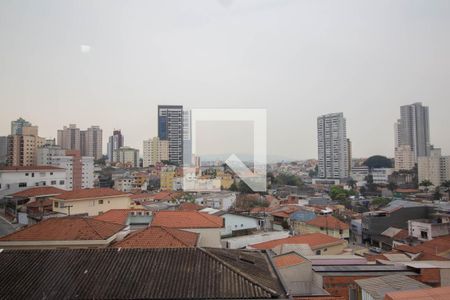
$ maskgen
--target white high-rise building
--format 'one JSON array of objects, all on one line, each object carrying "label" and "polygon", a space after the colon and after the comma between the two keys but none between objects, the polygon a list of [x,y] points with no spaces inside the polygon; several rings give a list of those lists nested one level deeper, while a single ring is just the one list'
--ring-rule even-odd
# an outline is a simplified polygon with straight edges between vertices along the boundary
[{"label": "white high-rise building", "polygon": [[441,185],[444,181],[450,180],[450,156],[442,156],[441,149],[437,148],[431,148],[429,156],[420,156],[418,159],[418,173],[419,183],[425,180],[429,180],[436,187]]},{"label": "white high-rise building", "polygon": [[349,177],[349,153],[346,129],[346,121],[342,113],[334,113],[321,116],[317,118],[318,148],[319,172],[319,178],[334,179],[341,179]]},{"label": "white high-rise building", "polygon": [[186,166],[191,166],[192,164],[192,119],[191,112],[190,110],[186,110],[184,111],[183,112],[183,164]]},{"label": "white high-rise building", "polygon": [[169,143],[169,161],[180,166],[183,164],[183,146],[184,142],[183,135],[183,106],[175,105],[158,105],[158,137],[162,140],[167,140]]},{"label": "white high-rise building", "polygon": [[[57,167],[61,168],[66,170],[66,189],[69,190],[77,189],[81,187],[82,189],[94,187],[94,158],[84,156],[80,158],[76,156],[62,155],[64,156],[51,156],[51,165]],[[81,165],[79,161],[76,160],[81,160]]]},{"label": "white high-rise building", "polygon": [[409,145],[399,145],[399,146],[395,148],[395,171],[410,170],[412,170],[415,166],[416,161],[414,152]]},{"label": "white high-rise building", "polygon": [[151,138],[153,139],[144,140],[143,145],[143,167],[147,167],[153,165],[162,161],[169,161],[169,142],[166,140],[161,140],[157,137]]},{"label": "white high-rise building", "polygon": [[414,154],[415,161],[416,163],[419,156],[429,156],[431,147],[430,144],[429,115],[429,110],[427,106],[423,106],[421,102],[408,105],[400,106],[400,118],[395,125],[395,140],[396,148],[404,145],[410,147]]},{"label": "white high-rise building", "polygon": [[37,165],[42,166],[48,165],[52,165],[52,158],[55,156],[64,156],[66,151],[59,146],[48,145],[44,145],[36,150],[37,161]]}]

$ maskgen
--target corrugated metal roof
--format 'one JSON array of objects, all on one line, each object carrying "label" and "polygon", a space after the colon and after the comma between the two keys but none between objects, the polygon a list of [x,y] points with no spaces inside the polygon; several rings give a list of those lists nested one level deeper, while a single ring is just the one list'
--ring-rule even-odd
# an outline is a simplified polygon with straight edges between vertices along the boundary
[{"label": "corrugated metal roof", "polygon": [[376,300],[382,300],[386,293],[394,291],[407,290],[414,290],[432,288],[427,285],[404,275],[395,274],[386,276],[372,278],[368,279],[356,280],[355,281],[363,290],[369,294]]},{"label": "corrugated metal roof", "polygon": [[[163,249],[109,249],[45,250],[7,250],[0,253],[0,299],[161,299],[274,298],[284,294],[284,290],[276,290],[278,279],[274,274],[265,254],[260,252],[249,254],[244,259],[234,260],[233,265],[220,258],[223,253],[195,248]],[[232,261],[238,252],[234,253],[228,261]],[[252,256],[258,264],[252,263]]]}]

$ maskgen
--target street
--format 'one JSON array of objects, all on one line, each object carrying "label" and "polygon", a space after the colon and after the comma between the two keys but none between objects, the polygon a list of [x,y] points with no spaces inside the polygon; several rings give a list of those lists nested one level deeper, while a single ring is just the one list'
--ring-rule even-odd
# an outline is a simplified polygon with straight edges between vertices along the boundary
[{"label": "street", "polygon": [[1,217],[0,218],[0,237],[8,234],[14,231],[15,229],[12,225],[7,222]]}]

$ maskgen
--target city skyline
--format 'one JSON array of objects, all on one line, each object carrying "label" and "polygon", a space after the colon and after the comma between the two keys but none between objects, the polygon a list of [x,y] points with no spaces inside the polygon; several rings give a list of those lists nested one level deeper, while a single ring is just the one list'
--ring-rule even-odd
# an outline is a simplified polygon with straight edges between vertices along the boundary
[{"label": "city skyline", "polygon": [[[2,100],[0,136],[10,133],[9,122],[21,117],[39,126],[41,137],[56,137],[55,129],[74,122],[80,128],[99,125],[108,137],[115,127],[123,130],[127,146],[141,149],[143,140],[157,135],[157,105],[176,104],[188,108],[266,108],[268,118],[268,154],[291,159],[317,158],[316,116],[337,112],[345,114],[354,157],[368,157],[374,153],[394,157],[393,123],[398,119],[398,107],[420,101],[430,108],[430,141],[445,152],[450,152],[450,141],[446,132],[450,93],[446,87],[450,85],[450,42],[450,4],[446,1],[414,1],[414,5],[402,1],[352,2],[347,11],[341,4],[301,1],[228,1],[198,1],[202,8],[181,1],[174,5],[163,3],[128,5],[112,2],[107,6],[82,3],[75,7],[59,5],[49,1],[37,3],[8,2],[0,4],[0,16],[4,26],[0,26],[0,49],[3,59],[0,65],[0,96]],[[106,138],[102,147],[106,150]]]}]

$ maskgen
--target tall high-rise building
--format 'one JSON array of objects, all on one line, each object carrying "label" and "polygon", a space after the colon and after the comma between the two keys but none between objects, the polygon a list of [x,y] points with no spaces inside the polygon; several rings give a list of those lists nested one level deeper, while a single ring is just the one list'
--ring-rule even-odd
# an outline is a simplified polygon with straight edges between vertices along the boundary
[{"label": "tall high-rise building", "polygon": [[450,156],[442,156],[441,149],[437,148],[431,148],[429,156],[422,156],[418,157],[418,175],[419,183],[425,180],[429,180],[436,187],[440,186],[444,181],[450,180]]},{"label": "tall high-rise building", "polygon": [[192,164],[192,122],[191,111],[186,109],[183,113],[183,164],[186,166],[191,166]]},{"label": "tall high-rise building", "polygon": [[22,134],[16,134],[8,136],[7,147],[7,164],[11,166],[31,166],[36,164],[36,152],[37,148],[45,144],[45,139],[38,136],[38,126],[28,126],[21,129]]},{"label": "tall high-rise building", "polygon": [[167,140],[169,143],[169,161],[176,164],[181,166],[183,163],[183,106],[176,106],[174,105],[164,106],[158,105],[158,137],[162,140]]},{"label": "tall high-rise building", "polygon": [[411,170],[415,167],[416,161],[415,157],[414,152],[409,145],[400,145],[395,148],[395,171],[410,170]]},{"label": "tall high-rise building", "polygon": [[101,159],[103,155],[102,148],[102,129],[98,126],[91,126],[85,131],[84,135],[85,135],[83,144],[85,149],[82,149],[81,155],[83,156],[94,157],[94,159]]},{"label": "tall high-rise building", "polygon": [[11,121],[11,135],[19,135],[23,133],[22,129],[24,128],[22,127],[28,127],[32,126],[32,124],[22,118],[20,118],[14,121]]},{"label": "tall high-rise building", "polygon": [[76,127],[75,123],[68,126],[70,127],[64,126],[62,130],[58,130],[57,133],[57,145],[60,146],[64,149],[69,150],[76,150],[81,151],[81,142],[80,129]]},{"label": "tall high-rise building", "polygon": [[333,179],[341,179],[349,177],[349,164],[348,143],[346,131],[346,121],[342,113],[332,113],[334,114],[329,114],[318,117],[317,122],[318,144],[319,176],[320,178]]},{"label": "tall high-rise building", "polygon": [[395,125],[395,134],[396,138],[395,140],[396,148],[403,146],[409,146],[414,153],[415,161],[416,163],[419,156],[429,156],[430,152],[430,140],[429,117],[429,108],[421,103],[415,103],[410,105],[405,105],[400,107],[400,118]]},{"label": "tall high-rise building", "polygon": [[118,159],[114,162],[121,164],[124,167],[128,167],[132,168],[135,167],[139,167],[139,151],[140,150],[129,147],[124,146],[116,150],[114,150],[114,157]]},{"label": "tall high-rise building", "polygon": [[151,138],[153,139],[144,140],[143,145],[143,167],[147,167],[151,165],[155,165],[155,164],[160,162],[169,160],[169,144],[167,140],[161,140],[157,137]]},{"label": "tall high-rise building", "polygon": [[6,164],[7,160],[8,148],[8,137],[6,136],[0,136],[0,165],[5,164]]},{"label": "tall high-rise building", "polygon": [[121,132],[120,128],[119,130],[115,130],[113,131],[113,135],[109,137],[109,140],[107,146],[107,152],[108,160],[111,162],[116,161],[119,159],[114,159],[113,155],[115,150],[117,150],[122,147],[124,146],[124,137],[121,133]]}]

